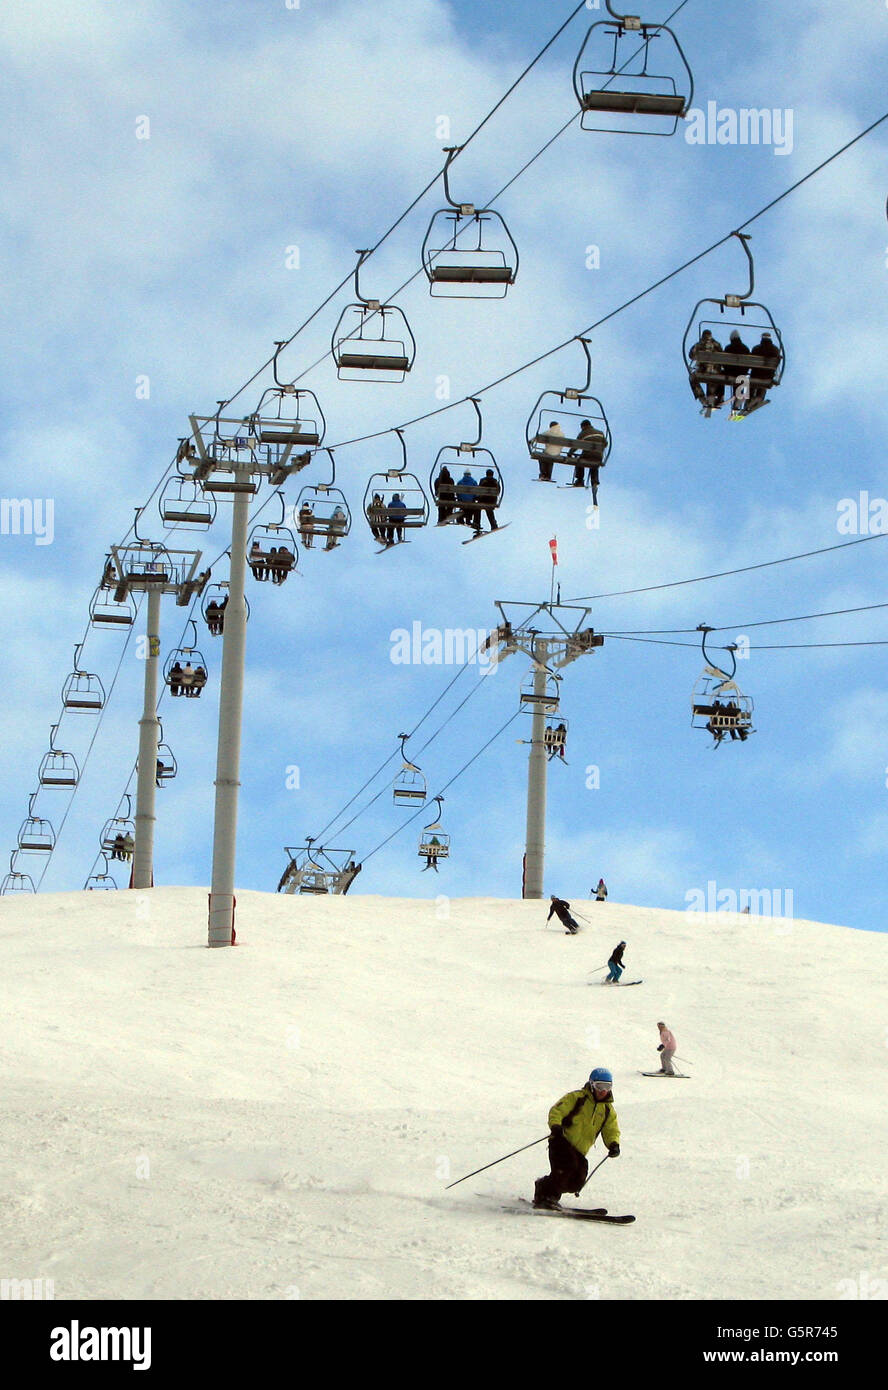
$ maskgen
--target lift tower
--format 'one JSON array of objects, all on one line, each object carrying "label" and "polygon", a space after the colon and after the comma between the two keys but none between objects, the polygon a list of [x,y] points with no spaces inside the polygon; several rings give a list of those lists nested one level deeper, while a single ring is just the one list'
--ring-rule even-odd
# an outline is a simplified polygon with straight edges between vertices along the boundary
[{"label": "lift tower", "polygon": [[513,601],[495,601],[502,620],[484,645],[492,651],[495,662],[520,651],[532,661],[532,671],[521,691],[521,707],[533,714],[528,767],[525,856],[522,897],[529,899],[543,898],[544,879],[547,772],[546,718],[559,710],[560,670],[581,656],[603,646],[604,638],[585,623],[591,615],[591,609],[553,602],[536,604]]},{"label": "lift tower", "polygon": [[194,596],[201,594],[208,572],[197,574],[201,551],[172,550],[160,543],[141,539],[138,535],[138,512],[132,542],[111,547],[100,587],[112,590],[114,603],[123,603],[134,593],[148,594],[143,711],[140,723],[134,850],[131,887],[141,889],[153,886],[153,859],[158,738],[160,725],[157,714],[158,665],[160,654],[160,610],[162,595],[175,595],[177,606],[187,607]]}]

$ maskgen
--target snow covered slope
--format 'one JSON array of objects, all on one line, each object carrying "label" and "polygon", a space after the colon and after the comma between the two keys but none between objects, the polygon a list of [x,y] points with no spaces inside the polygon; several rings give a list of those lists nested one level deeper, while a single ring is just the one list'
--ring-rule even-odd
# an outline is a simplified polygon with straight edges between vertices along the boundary
[{"label": "snow covered slope", "polygon": [[[575,938],[544,924],[548,904],[479,899],[296,898],[245,892],[239,896],[237,949],[206,950],[206,892],[166,888],[147,893],[67,894],[1,902],[0,939],[5,1054],[0,1222],[4,1277],[53,1279],[56,1298],[841,1298],[886,1273],[884,1162],[888,936],[811,923],[576,903],[592,922]],[[638,1217],[634,1226],[612,1227],[501,1212],[498,1201],[529,1193],[544,1168],[544,1144],[445,1193],[444,1183],[546,1133],[547,1107],[599,1063],[612,1067],[624,1152],[595,1175],[583,1198]],[[656,1066],[657,1020],[672,1026],[693,1080],[646,1079],[637,1073]],[[602,988],[592,974],[620,938],[628,940],[626,979],[645,977],[638,989]]]}]

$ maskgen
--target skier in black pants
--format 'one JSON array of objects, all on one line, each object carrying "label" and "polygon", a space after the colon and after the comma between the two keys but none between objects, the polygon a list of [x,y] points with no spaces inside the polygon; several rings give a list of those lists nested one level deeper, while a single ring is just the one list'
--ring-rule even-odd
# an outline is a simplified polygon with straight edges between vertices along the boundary
[{"label": "skier in black pants", "polygon": [[568,934],[575,934],[580,930],[579,925],[570,914],[570,903],[551,894],[551,905],[547,920],[547,924],[554,913],[565,927]]}]

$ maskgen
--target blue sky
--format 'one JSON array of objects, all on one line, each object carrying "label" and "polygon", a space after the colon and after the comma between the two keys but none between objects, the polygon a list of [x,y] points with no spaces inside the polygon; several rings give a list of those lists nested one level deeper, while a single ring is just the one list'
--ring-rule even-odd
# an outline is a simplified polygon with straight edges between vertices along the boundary
[{"label": "blue sky", "polygon": [[[12,850],[108,546],[121,538],[169,465],[188,416],[233,393],[306,317],[441,166],[440,116],[461,143],[571,9],[437,0],[283,4],[5,5],[0,24],[6,67],[0,141],[6,211],[2,229],[2,497],[53,499],[54,542],[0,535],[5,713],[0,812]],[[837,544],[841,499],[886,496],[886,124],[751,226],[757,297],[767,303],[787,342],[787,373],[771,404],[740,426],[698,415],[681,361],[681,338],[696,300],[745,287],[740,247],[727,244],[593,334],[593,389],[606,406],[615,446],[602,476],[600,529],[588,528],[584,494],[538,487],[524,444],[524,423],[539,394],[580,380],[582,357],[573,346],[483,396],[485,436],[505,476],[504,535],[463,548],[449,528],[378,557],[359,509],[370,474],[399,457],[394,434],[336,451],[338,478],[356,515],[351,537],[332,555],[308,554],[284,587],[251,585],[238,877],[243,888],[274,888],[290,845],[326,826],[456,675],[455,667],[393,664],[392,633],[400,628],[490,628],[496,599],[548,596],[550,536],[558,537],[563,598],[661,584]],[[792,890],[796,915],[881,930],[884,850],[888,831],[888,708],[882,647],[762,650],[763,644],[888,640],[886,617],[877,612],[754,630],[738,679],[755,701],[757,733],[745,744],[719,748],[690,725],[690,695],[702,664],[698,648],[613,640],[566,671],[561,709],[571,724],[567,766],[550,769],[546,891],[580,896],[603,874],[615,900],[675,908],[696,888]],[[322,401],[332,444],[390,428],[438,407],[442,376],[455,402],[573,335],[726,234],[883,113],[888,11],[857,1],[786,8],[761,0],[722,8],[689,0],[674,22],[696,78],[695,106],[792,112],[793,150],[608,135],[568,130],[497,203],[521,250],[520,276],[504,302],[437,301],[417,279],[399,299],[419,343],[415,370],[401,386],[338,383],[328,359],[303,379]],[[357,888],[380,894],[518,895],[529,723],[523,715],[446,791],[445,818],[454,857],[432,883],[415,855],[417,822],[370,858]],[[593,603],[590,623],[604,632],[725,626],[736,639],[754,622],[884,602],[882,541],[730,579]],[[158,797],[157,882],[206,884],[209,876],[220,642],[200,632],[211,680],[201,701],[164,701],[164,731],[181,773]],[[453,168],[454,194],[483,206],[573,113],[572,63],[594,11],[581,14]],[[92,868],[102,823],[116,811],[135,757],[142,671],[133,642],[42,887],[79,888]],[[515,656],[482,683],[470,668],[418,733],[417,748],[476,682],[471,698],[420,758],[432,791],[447,783],[515,709],[526,662]],[[367,265],[364,290],[385,298],[414,271],[440,184]],[[424,483],[439,447],[465,439],[473,420],[464,404],[406,431],[410,463]],[[386,793],[336,841],[365,857],[407,818]],[[322,357],[347,294],[343,292],[281,359],[293,377]],[[121,655],[121,638],[91,631],[82,662],[109,684]],[[57,743],[82,758],[95,727],[89,717],[66,716]],[[215,562],[226,546],[224,505],[213,533],[183,538]],[[59,827],[69,798],[42,790],[36,810]],[[182,611],[165,607],[165,650],[181,641]],[[256,405],[265,377],[237,399],[243,411]],[[162,537],[154,498],[141,530]],[[287,488],[325,476],[321,462]]]}]

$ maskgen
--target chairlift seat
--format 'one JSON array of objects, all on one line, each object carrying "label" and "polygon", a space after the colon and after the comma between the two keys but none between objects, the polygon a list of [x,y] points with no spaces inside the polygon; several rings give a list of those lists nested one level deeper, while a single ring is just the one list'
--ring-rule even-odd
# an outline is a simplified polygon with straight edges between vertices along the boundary
[{"label": "chairlift seat", "polygon": [[254,495],[258,489],[258,485],[251,480],[234,480],[218,479],[210,475],[203,484],[205,491],[212,493],[218,493],[227,495],[240,494]]},{"label": "chairlift seat", "polygon": [[456,283],[481,283],[512,284],[514,279],[513,268],[506,266],[443,264],[434,261],[430,268],[430,279],[435,282]]},{"label": "chairlift seat", "polygon": [[398,344],[402,349],[399,354],[385,355],[377,351],[369,352],[341,351],[338,356],[338,364],[340,368],[365,370],[391,370],[407,372],[410,366],[410,361],[403,351],[403,345]]},{"label": "chairlift seat", "polygon": [[669,117],[682,117],[685,112],[685,99],[682,95],[620,91],[612,89],[585,92],[582,101],[583,110],[626,114],[657,115]]},{"label": "chairlift seat", "polygon": [[260,443],[291,445],[301,444],[311,446],[317,446],[321,440],[317,428],[298,421],[291,422],[274,420],[276,421],[260,421],[258,438]]}]

